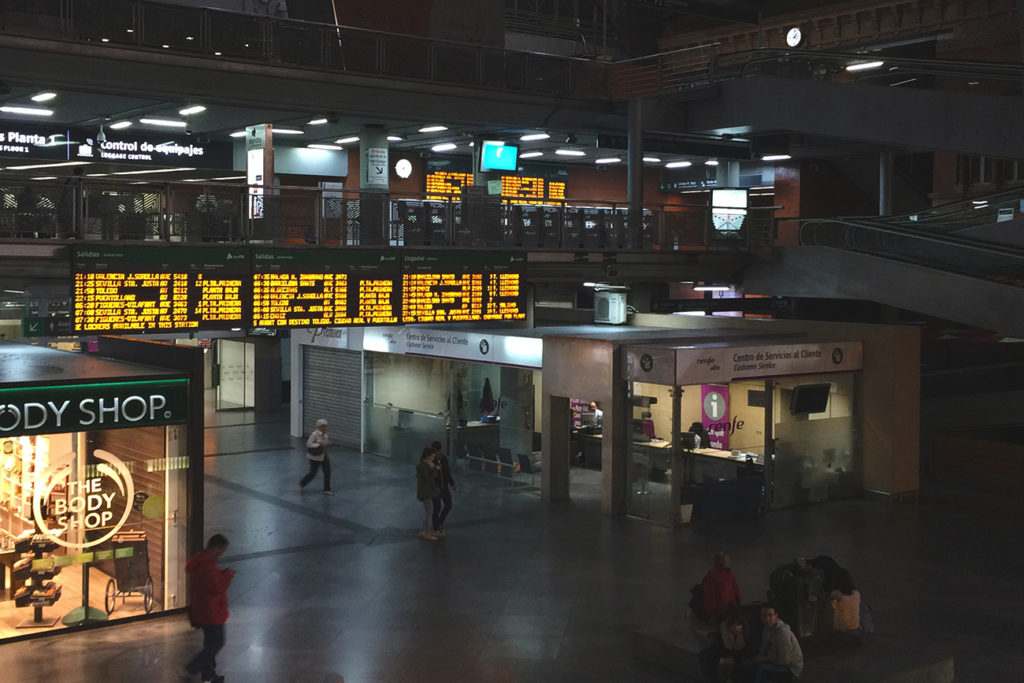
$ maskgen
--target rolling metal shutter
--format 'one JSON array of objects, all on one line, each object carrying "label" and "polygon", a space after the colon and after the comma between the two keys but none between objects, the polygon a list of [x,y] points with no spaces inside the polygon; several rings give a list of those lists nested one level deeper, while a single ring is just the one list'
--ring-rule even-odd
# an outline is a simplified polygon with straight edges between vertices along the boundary
[{"label": "rolling metal shutter", "polygon": [[362,389],[362,352],[303,346],[303,433],[308,436],[316,426],[317,419],[324,418],[328,420],[328,434],[334,444],[357,451],[361,449]]}]

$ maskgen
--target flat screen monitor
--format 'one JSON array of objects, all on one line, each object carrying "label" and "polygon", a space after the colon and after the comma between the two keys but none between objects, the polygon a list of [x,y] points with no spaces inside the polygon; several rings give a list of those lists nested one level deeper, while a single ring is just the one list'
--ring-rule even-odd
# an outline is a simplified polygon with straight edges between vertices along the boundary
[{"label": "flat screen monitor", "polygon": [[681,445],[683,449],[694,450],[697,446],[697,438],[695,434],[691,432],[680,432]]},{"label": "flat screen monitor", "polygon": [[518,146],[508,145],[501,141],[483,141],[480,154],[480,171],[513,171],[517,170],[518,154]]},{"label": "flat screen monitor", "polygon": [[592,427],[596,426],[596,414],[592,411],[583,411],[581,414],[581,425],[585,427]]},{"label": "flat screen monitor", "polygon": [[831,387],[830,383],[799,385],[794,387],[790,403],[790,412],[795,415],[799,414],[820,413],[826,411]]}]

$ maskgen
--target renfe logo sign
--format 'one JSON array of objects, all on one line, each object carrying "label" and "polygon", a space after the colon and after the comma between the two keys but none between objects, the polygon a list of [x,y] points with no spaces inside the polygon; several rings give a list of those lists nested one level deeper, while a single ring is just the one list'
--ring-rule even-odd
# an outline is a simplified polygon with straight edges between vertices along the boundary
[{"label": "renfe logo sign", "polygon": [[0,388],[0,435],[9,436],[79,431],[87,429],[111,429],[183,423],[187,420],[187,394],[188,380],[184,379],[15,388]]},{"label": "renfe logo sign", "polygon": [[[88,471],[95,475],[79,481],[72,481],[76,453],[68,452],[51,460],[50,466],[41,474],[33,496],[33,510],[34,520],[41,533],[54,542],[68,548],[83,549],[101,544],[117,533],[127,520],[132,508],[131,502],[134,497],[134,485],[129,470],[121,460],[109,452],[97,448],[93,454],[100,462]],[[97,538],[76,543],[67,540],[68,532],[88,532],[106,529],[105,534]],[[68,492],[50,500],[51,491],[59,486]],[[85,539],[84,533],[78,536]]]}]

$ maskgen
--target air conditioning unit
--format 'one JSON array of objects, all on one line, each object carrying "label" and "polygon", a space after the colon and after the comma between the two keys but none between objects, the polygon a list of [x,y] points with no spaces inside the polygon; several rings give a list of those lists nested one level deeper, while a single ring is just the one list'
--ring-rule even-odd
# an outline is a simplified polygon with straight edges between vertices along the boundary
[{"label": "air conditioning unit", "polygon": [[626,292],[596,291],[594,298],[594,323],[615,324],[623,324],[626,320]]}]

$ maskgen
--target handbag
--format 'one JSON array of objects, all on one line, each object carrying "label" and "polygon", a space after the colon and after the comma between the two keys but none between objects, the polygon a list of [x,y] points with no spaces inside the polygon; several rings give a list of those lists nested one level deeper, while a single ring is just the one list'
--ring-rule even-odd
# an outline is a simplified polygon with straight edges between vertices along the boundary
[{"label": "handbag", "polygon": [[324,449],[323,445],[319,445],[315,446],[306,448],[309,455],[316,456],[322,455]]}]

